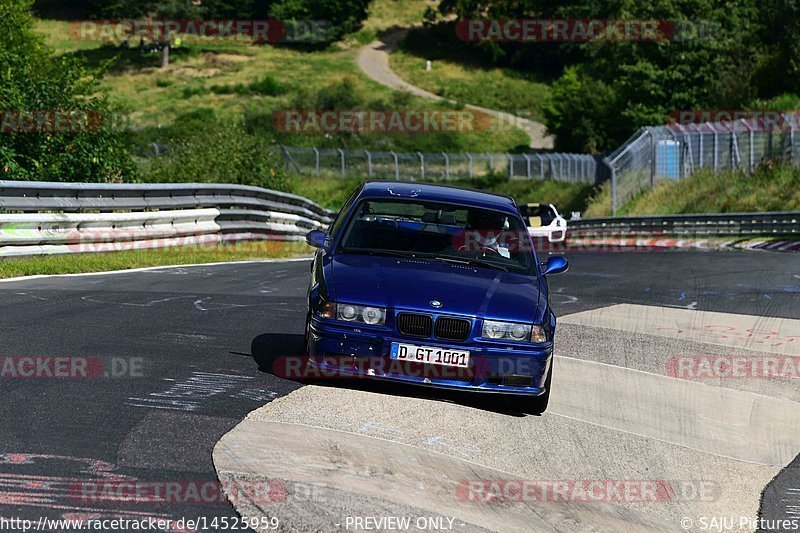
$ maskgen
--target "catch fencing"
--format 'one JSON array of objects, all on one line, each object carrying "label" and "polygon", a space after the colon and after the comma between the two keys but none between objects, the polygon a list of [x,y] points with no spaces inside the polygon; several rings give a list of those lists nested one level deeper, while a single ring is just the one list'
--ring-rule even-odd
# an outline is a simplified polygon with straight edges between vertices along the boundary
[{"label": "catch fencing", "polygon": [[562,153],[502,154],[495,153],[407,152],[312,148],[280,146],[279,151],[288,172],[305,176],[328,177],[354,177],[375,179],[440,181],[473,179],[491,174],[505,175],[510,180],[553,180],[565,182],[595,184],[598,180],[598,169],[596,157],[590,155]]},{"label": "catch fencing", "polygon": [[730,169],[754,170],[762,162],[776,160],[797,164],[800,157],[800,147],[797,143],[798,130],[797,117],[792,114],[786,114],[777,119],[766,120],[762,118],[742,119],[730,122],[721,122],[683,125],[685,124],[641,128],[622,146],[604,159],[611,172],[611,196],[612,214],[637,194],[667,180],[680,180],[701,169],[707,169],[714,172]]},{"label": "catch fencing", "polygon": [[302,240],[309,230],[326,228],[334,213],[303,197],[256,187],[219,184],[109,184],[0,181],[0,257],[109,251],[195,245],[199,246],[236,243],[241,241]]}]

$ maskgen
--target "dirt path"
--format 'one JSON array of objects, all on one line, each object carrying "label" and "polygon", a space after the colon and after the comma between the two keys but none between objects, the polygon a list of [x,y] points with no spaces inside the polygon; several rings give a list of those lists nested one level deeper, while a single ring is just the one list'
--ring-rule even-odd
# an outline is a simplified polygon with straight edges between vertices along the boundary
[{"label": "dirt path", "polygon": [[[385,34],[375,41],[361,48],[357,59],[358,65],[365,74],[377,82],[393,89],[405,91],[417,96],[434,100],[447,100],[440,96],[424,90],[405,81],[391,70],[389,63],[389,55],[396,47],[399,42],[406,36],[408,29],[400,29]],[[554,136],[547,134],[545,125],[526,118],[520,117],[504,112],[467,104],[467,108],[483,112],[497,118],[507,124],[512,124],[526,132],[530,138],[530,147],[536,149],[553,149]]]}]

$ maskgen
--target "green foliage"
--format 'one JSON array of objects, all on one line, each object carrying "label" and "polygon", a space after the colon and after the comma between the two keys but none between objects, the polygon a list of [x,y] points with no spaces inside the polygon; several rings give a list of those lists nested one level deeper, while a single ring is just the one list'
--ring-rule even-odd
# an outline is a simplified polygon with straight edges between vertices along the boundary
[{"label": "green foliage", "polygon": [[261,95],[268,96],[277,96],[284,93],[285,89],[275,78],[270,75],[265,75],[247,84],[242,83],[223,85],[215,85],[211,87],[211,91],[217,94]]},{"label": "green foliage", "polygon": [[337,39],[343,35],[358,30],[362,23],[367,17],[370,0],[277,0],[269,9],[270,16],[276,20],[287,21],[297,20],[304,21],[325,21],[331,25],[331,30],[327,36],[332,40]]},{"label": "green foliage", "polygon": [[159,135],[160,142],[168,146],[167,154],[152,160],[149,169],[142,174],[142,180],[150,182],[200,182],[227,183],[258,186],[278,190],[287,190],[287,183],[280,162],[273,152],[272,141],[268,137],[249,135],[240,122],[232,122],[216,118],[212,109],[199,109],[188,114],[179,116],[172,127],[155,132]]},{"label": "green foliage", "polygon": [[95,79],[77,59],[65,57],[53,58],[38,36],[33,33],[28,0],[0,0],[0,109],[12,112],[39,112],[46,111],[79,112],[102,118],[103,126],[80,131],[0,133],[0,167],[3,179],[63,181],[120,181],[130,179],[135,176],[135,168],[123,146],[121,132],[108,125],[115,123],[111,110],[103,97],[97,95],[98,89]]}]

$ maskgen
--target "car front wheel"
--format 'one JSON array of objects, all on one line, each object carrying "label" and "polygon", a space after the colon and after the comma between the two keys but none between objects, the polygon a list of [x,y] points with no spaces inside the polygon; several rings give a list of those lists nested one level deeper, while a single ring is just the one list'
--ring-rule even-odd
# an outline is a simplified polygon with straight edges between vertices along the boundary
[{"label": "car front wheel", "polygon": [[552,361],[544,384],[546,391],[543,395],[531,398],[523,398],[516,400],[522,404],[518,406],[522,412],[529,414],[539,415],[545,412],[548,406],[551,390],[551,386],[553,367]]}]

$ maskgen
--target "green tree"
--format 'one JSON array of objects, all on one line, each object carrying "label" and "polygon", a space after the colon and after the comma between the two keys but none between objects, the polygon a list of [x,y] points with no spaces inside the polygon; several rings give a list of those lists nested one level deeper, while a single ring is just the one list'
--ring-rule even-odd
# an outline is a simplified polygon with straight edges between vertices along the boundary
[{"label": "green tree", "polygon": [[[5,128],[0,134],[0,170],[4,179],[18,179],[64,181],[118,181],[131,178],[135,173],[135,168],[123,145],[120,131],[107,126],[112,115],[104,98],[98,95],[96,81],[77,60],[66,57],[55,58],[32,29],[29,0],[0,0],[0,110],[4,110]],[[58,131],[45,132],[45,127],[37,128],[35,132],[18,132],[13,117],[28,112],[43,111],[64,113],[79,111],[101,119],[105,124],[94,122],[92,128],[76,131],[72,128],[62,128]]]}]

